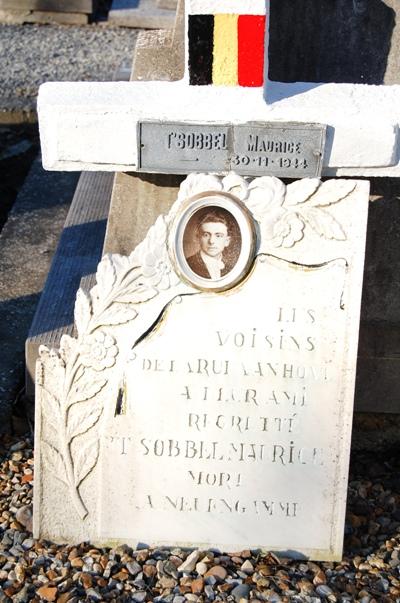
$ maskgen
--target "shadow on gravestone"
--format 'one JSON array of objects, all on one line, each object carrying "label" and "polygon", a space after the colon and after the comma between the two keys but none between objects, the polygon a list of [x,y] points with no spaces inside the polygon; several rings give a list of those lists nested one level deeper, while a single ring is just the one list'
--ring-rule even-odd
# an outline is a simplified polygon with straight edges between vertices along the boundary
[{"label": "shadow on gravestone", "polygon": [[135,9],[139,7],[139,1],[141,0],[114,0],[112,3],[112,10],[122,10]]},{"label": "shadow on gravestone", "polygon": [[[51,280],[46,282],[45,289],[51,290],[52,300],[52,305],[47,307],[48,299],[43,294],[38,307],[38,314],[42,310],[41,305],[46,303],[46,325],[41,322],[33,322],[29,333],[30,337],[38,336],[45,332],[71,325],[75,301],[75,293],[78,289],[82,278],[95,273],[102,254],[102,249],[98,242],[104,239],[106,220],[98,220],[65,228],[61,236],[57,254],[54,258],[51,270]],[[77,241],[84,242],[84,246],[77,245]],[[59,284],[68,279],[62,288]],[[66,297],[67,290],[72,293]],[[58,288],[53,285],[58,284]]]},{"label": "shadow on gravestone", "polygon": [[2,357],[0,369],[0,432],[4,433],[4,428],[8,429],[12,404],[23,385],[25,357],[24,352],[24,342],[41,293],[33,293],[33,294],[15,297],[0,302],[0,340],[2,344]]},{"label": "shadow on gravestone", "polygon": [[378,84],[384,83],[393,30],[395,26],[395,11],[386,5],[383,0],[295,0],[271,0],[271,9],[269,51],[269,79],[273,81],[292,82],[351,83]]}]

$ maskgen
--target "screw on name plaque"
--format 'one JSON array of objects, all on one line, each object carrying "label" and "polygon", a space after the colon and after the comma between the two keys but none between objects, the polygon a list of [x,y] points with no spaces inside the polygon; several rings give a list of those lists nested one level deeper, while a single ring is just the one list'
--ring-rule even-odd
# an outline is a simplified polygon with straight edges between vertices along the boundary
[{"label": "screw on name plaque", "polygon": [[243,175],[269,175],[292,178],[317,177],[321,176],[326,134],[326,126],[321,124],[299,123],[258,123],[231,125],[227,124],[195,124],[171,122],[149,122],[139,122],[138,142],[139,171],[173,173],[183,173],[209,171],[223,173],[232,170]]}]

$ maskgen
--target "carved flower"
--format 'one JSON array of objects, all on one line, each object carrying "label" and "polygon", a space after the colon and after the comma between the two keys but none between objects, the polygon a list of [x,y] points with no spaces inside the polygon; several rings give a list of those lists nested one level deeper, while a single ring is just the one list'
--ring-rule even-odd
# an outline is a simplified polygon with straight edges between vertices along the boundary
[{"label": "carved flower", "polygon": [[273,241],[274,246],[289,248],[302,239],[304,235],[303,230],[304,232],[305,225],[304,221],[294,212],[286,212],[276,223],[273,228],[273,232],[274,236]]},{"label": "carved flower", "polygon": [[106,368],[112,367],[115,363],[118,352],[118,348],[113,337],[107,334],[103,331],[98,331],[91,335],[84,336],[81,346],[81,362],[83,366],[88,367],[100,372]]},{"label": "carved flower", "polygon": [[156,244],[153,249],[146,254],[142,268],[143,275],[148,283],[152,286],[156,286],[161,290],[165,290],[179,283],[179,279],[174,271],[164,248]]}]

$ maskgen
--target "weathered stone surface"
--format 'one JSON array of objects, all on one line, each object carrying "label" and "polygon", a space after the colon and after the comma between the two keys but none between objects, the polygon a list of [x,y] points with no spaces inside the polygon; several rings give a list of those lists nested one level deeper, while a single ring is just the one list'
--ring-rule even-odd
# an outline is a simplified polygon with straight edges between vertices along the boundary
[{"label": "weathered stone surface", "polygon": [[77,175],[69,174],[50,174],[43,171],[38,158],[34,163],[3,228],[0,237],[0,338],[2,342],[2,358],[0,370],[0,398],[1,430],[8,432],[12,404],[23,386],[25,361],[24,354],[24,345],[59,236],[77,180]]},{"label": "weathered stone surface", "polygon": [[[167,217],[159,217],[145,239],[129,256],[107,255],[98,266],[97,285],[90,293],[78,292],[75,313],[78,337],[63,339],[58,353],[42,350],[38,373],[36,432],[37,447],[34,534],[55,540],[86,540],[202,546],[209,545],[230,550],[260,547],[323,559],[340,558],[342,545],[368,195],[367,182],[302,180],[287,186],[273,177],[248,181],[233,174],[223,179],[209,175],[191,176],[182,183],[177,201]],[[181,258],[189,256],[190,213],[203,204],[208,207],[226,208],[232,219],[223,264],[229,273],[213,278],[202,277]],[[157,564],[158,579],[175,581],[173,570],[162,563]],[[256,247],[252,227],[253,219],[258,223]],[[251,217],[247,218],[239,200],[243,200]],[[235,248],[240,254],[232,259]]]},{"label": "weathered stone surface", "polygon": [[88,23],[88,16],[82,13],[62,12],[36,11],[11,9],[0,9],[0,22],[11,24],[34,23],[55,23],[75,25],[83,25]]},{"label": "weathered stone surface", "polygon": [[178,0],[175,22],[173,30],[158,30],[151,32],[140,32],[136,43],[132,71],[132,80],[142,81],[159,80],[175,81],[183,78],[184,74],[184,0]]},{"label": "weathered stone surface", "polygon": [[28,9],[31,11],[59,12],[80,13],[80,12],[90,14],[93,9],[93,0],[0,0],[0,9]]},{"label": "weathered stone surface", "polygon": [[113,0],[111,9],[108,14],[108,23],[127,27],[156,29],[163,28],[167,29],[173,27],[174,23],[174,12],[168,9],[160,8],[157,4],[156,0]]},{"label": "weathered stone surface", "polygon": [[157,0],[157,6],[160,8],[172,10],[176,10],[177,5],[179,0]]},{"label": "weathered stone surface", "polygon": [[182,178],[178,176],[143,174],[139,175],[132,173],[117,173],[114,178],[110,209],[104,245],[104,253],[119,253],[127,256],[143,238],[143,236],[155,221],[160,213],[167,213],[176,197]]}]

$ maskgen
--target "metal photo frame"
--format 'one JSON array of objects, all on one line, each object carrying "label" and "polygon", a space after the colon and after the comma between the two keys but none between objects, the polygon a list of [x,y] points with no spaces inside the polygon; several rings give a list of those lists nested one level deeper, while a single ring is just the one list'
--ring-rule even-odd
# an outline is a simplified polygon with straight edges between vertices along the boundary
[{"label": "metal photo frame", "polygon": [[[254,219],[244,204],[232,194],[216,191],[202,192],[188,199],[174,221],[169,241],[169,250],[172,262],[180,276],[187,282],[200,290],[217,292],[226,290],[238,284],[248,273],[255,257],[256,243],[256,229]],[[218,241],[210,243],[210,236],[213,241]]]}]

